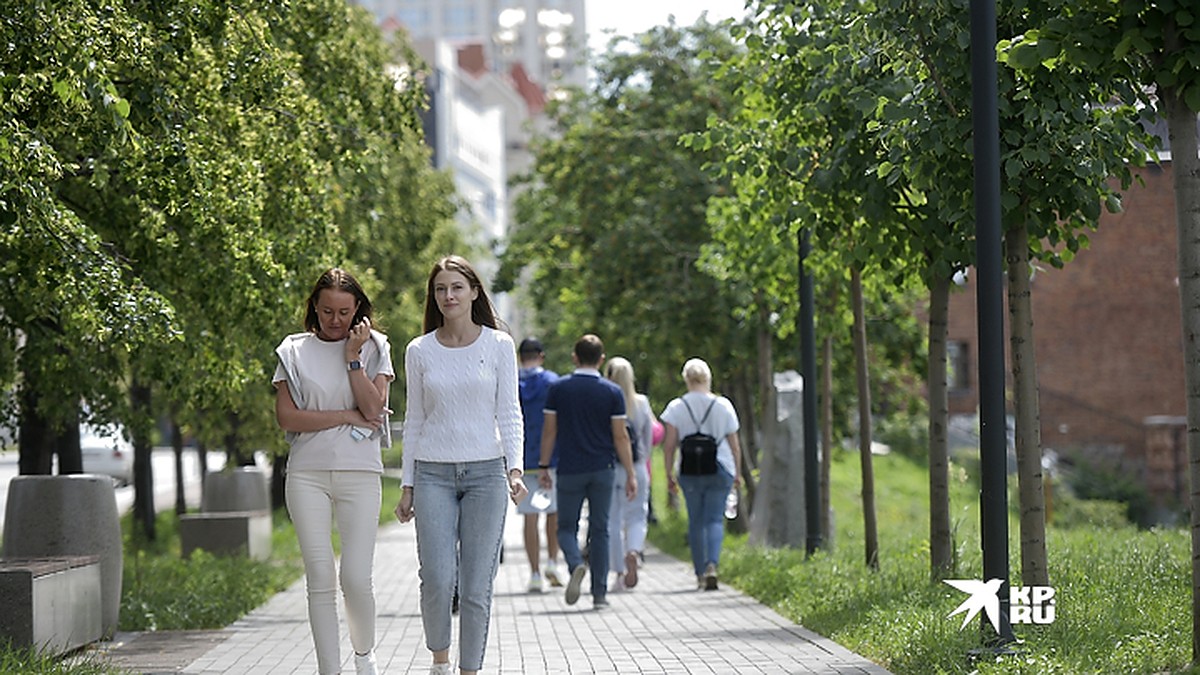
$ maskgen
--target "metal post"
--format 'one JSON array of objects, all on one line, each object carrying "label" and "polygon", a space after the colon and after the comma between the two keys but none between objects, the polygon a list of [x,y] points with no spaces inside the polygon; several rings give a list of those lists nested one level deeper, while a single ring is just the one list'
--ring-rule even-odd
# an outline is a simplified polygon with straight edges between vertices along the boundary
[{"label": "metal post", "polygon": [[979,354],[978,375],[980,413],[981,477],[981,519],[984,580],[1003,579],[998,593],[1000,604],[1000,630],[997,639],[1000,647],[1014,641],[1010,620],[1006,476],[1007,472],[1003,296],[1003,281],[1001,237],[1000,172],[996,47],[996,0],[970,0],[970,11],[973,124],[974,131],[977,297]]},{"label": "metal post", "polygon": [[799,264],[800,304],[799,325],[803,387],[802,396],[805,480],[806,540],[806,554],[811,555],[822,546],[820,499],[819,455],[817,409],[817,377],[815,351],[814,308],[814,293],[812,273],[806,269],[805,262],[811,251],[809,228],[801,228],[799,235]]}]

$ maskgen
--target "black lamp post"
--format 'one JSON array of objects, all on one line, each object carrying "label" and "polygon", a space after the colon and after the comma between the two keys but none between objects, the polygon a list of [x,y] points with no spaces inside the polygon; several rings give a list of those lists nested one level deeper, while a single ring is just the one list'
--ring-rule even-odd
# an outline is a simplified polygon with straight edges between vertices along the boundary
[{"label": "black lamp post", "polygon": [[1004,388],[1005,384],[1002,250],[1001,245],[1000,166],[996,46],[996,0],[970,0],[970,16],[975,207],[978,333],[978,379],[980,414],[981,480],[981,520],[984,581],[999,578],[1000,628],[996,643],[1001,647],[1014,641],[1009,616],[1007,497],[1006,488],[1007,464],[1006,418]]}]

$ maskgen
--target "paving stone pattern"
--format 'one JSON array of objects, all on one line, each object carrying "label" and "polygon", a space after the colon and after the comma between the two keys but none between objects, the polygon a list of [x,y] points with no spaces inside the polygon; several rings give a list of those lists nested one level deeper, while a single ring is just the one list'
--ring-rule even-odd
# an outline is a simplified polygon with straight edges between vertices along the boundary
[{"label": "paving stone pattern", "polygon": [[[789,621],[772,610],[729,587],[710,592],[698,591],[690,565],[650,548],[636,589],[608,594],[611,606],[601,611],[593,610],[586,579],[583,595],[575,606],[566,606],[563,589],[548,586],[542,594],[527,593],[528,568],[522,545],[520,517],[510,513],[505,540],[505,558],[498,575],[483,673],[517,674],[678,674],[823,673],[888,675],[885,669],[827,639]],[[118,635],[110,647],[99,650],[111,663],[142,673],[290,675],[315,673],[315,656],[306,616],[304,581],[300,581],[222,631],[180,632],[174,644],[171,633]],[[377,657],[381,673],[427,673],[431,660],[424,641],[419,609],[414,527],[394,523],[381,529],[377,546],[375,575],[378,621]],[[344,673],[353,673],[352,654],[343,620]],[[451,660],[457,660],[457,616]]]}]

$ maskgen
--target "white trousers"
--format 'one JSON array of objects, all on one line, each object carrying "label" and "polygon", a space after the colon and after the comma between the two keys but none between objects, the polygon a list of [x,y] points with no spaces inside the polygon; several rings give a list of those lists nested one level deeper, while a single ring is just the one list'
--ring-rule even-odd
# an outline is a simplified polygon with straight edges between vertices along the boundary
[{"label": "white trousers", "polygon": [[317,656],[319,674],[332,675],[340,672],[341,664],[337,604],[338,574],[332,540],[332,529],[335,519],[341,543],[340,584],[344,598],[351,642],[356,653],[365,653],[374,649],[376,612],[372,574],[374,553],[382,496],[380,474],[366,471],[298,471],[288,473],[286,483],[286,504],[296,532],[305,568],[309,620]]},{"label": "white trousers", "polygon": [[618,573],[626,573],[624,555],[630,551],[640,551],[644,549],[647,532],[650,480],[649,470],[646,462],[642,460],[634,462],[635,475],[638,489],[635,498],[631,501],[626,498],[625,491],[626,473],[624,467],[619,465],[614,468],[614,489],[609,518],[609,535],[610,569]]}]

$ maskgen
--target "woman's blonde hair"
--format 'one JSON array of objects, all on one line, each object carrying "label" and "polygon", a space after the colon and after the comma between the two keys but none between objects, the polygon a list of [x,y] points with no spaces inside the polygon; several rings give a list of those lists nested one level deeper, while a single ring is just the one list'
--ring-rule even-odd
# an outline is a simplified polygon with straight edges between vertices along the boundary
[{"label": "woman's blonde hair", "polygon": [[631,362],[622,357],[615,357],[607,361],[605,376],[620,387],[624,395],[628,419],[633,420],[637,415],[636,396],[634,371]]},{"label": "woman's blonde hair", "polygon": [[703,384],[707,386],[711,386],[711,380],[712,376],[710,367],[703,359],[697,358],[692,358],[686,361],[682,369],[682,376],[687,384]]}]

